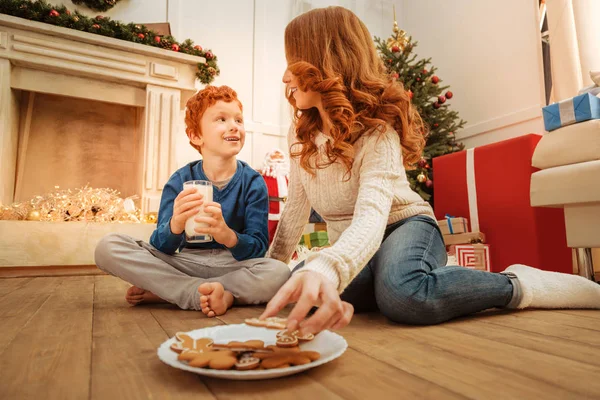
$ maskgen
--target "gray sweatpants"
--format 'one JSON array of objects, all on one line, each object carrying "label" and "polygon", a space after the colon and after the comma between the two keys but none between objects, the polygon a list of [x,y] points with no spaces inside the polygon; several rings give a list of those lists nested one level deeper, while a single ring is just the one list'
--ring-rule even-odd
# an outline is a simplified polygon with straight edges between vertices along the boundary
[{"label": "gray sweatpants", "polygon": [[236,261],[228,249],[183,249],[182,252],[169,255],[161,252],[151,245],[123,234],[108,234],[98,244],[95,251],[95,262],[100,269],[143,289],[150,291],[163,299],[184,309],[200,310],[200,295],[197,288],[204,282],[219,282],[234,295],[234,305],[267,303],[290,276],[289,267],[283,262],[268,258],[258,258],[241,261]]}]

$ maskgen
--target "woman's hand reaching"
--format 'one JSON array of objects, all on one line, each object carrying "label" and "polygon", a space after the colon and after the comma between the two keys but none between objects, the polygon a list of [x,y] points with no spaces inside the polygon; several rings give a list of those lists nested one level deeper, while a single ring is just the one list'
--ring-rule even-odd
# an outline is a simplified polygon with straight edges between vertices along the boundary
[{"label": "woman's hand reaching", "polygon": [[[341,329],[349,323],[355,310],[352,305],[341,300],[333,283],[320,273],[312,271],[295,273],[280,289],[268,304],[260,319],[274,316],[289,303],[297,303],[288,316],[288,330],[292,331],[298,329],[303,333],[317,333],[327,329]],[[313,306],[319,306],[318,310],[310,317],[305,320],[305,318]]]}]

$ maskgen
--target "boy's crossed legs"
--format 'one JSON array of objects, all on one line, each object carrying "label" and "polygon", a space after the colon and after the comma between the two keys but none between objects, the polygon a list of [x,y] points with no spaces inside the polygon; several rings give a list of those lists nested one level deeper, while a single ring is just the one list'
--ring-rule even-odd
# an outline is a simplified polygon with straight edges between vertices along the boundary
[{"label": "boy's crossed legs", "polygon": [[234,304],[255,304],[266,303],[277,291],[289,277],[290,271],[286,264],[272,259],[264,258],[236,261],[227,249],[203,250],[188,250],[172,255],[162,253],[149,244],[121,234],[111,234],[102,239],[96,249],[95,255],[97,267],[134,285],[127,291],[126,300],[131,304],[165,301],[176,304],[183,309],[201,310],[209,317],[222,314]]}]

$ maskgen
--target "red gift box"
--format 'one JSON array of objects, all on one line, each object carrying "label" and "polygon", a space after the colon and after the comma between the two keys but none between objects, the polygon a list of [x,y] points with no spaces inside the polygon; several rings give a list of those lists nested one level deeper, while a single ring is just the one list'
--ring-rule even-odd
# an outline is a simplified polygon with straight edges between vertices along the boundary
[{"label": "red gift box", "polygon": [[545,270],[572,273],[571,250],[567,247],[565,226],[563,209],[530,207],[530,178],[532,173],[539,170],[531,166],[533,152],[541,136],[533,134],[523,136],[435,158],[433,162],[435,173],[434,185],[435,201],[435,214],[438,219],[443,219],[446,214],[466,216],[469,220],[471,231],[486,232],[486,241],[495,249],[490,253],[492,272],[500,272],[512,264],[523,264]]},{"label": "red gift box", "polygon": [[450,252],[448,253],[455,255],[458,265],[468,268],[487,271],[491,271],[490,256],[490,246],[486,244],[473,244],[471,245],[456,245],[450,246]]}]

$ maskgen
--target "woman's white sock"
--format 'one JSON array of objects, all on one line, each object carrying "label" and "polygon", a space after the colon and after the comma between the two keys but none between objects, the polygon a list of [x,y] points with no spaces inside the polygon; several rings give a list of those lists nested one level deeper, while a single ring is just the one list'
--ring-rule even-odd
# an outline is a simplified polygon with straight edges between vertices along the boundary
[{"label": "woman's white sock", "polygon": [[507,268],[504,272],[509,272],[513,274],[517,277],[522,291],[521,296],[521,300],[516,308],[520,309],[528,307],[537,308],[595,308],[600,309],[600,284],[596,283],[581,276],[541,270],[523,265],[519,264],[515,264]]}]

